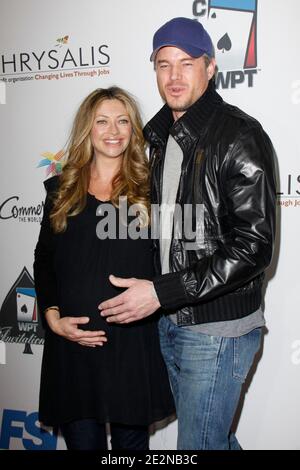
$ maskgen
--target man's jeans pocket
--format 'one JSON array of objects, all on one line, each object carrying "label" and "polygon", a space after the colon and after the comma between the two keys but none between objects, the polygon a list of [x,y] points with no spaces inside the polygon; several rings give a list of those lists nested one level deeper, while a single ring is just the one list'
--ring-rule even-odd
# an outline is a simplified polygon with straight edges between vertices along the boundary
[{"label": "man's jeans pocket", "polygon": [[255,355],[259,349],[261,342],[261,328],[256,328],[249,333],[240,337],[234,338],[233,345],[233,377],[239,381],[244,382],[251,367]]}]

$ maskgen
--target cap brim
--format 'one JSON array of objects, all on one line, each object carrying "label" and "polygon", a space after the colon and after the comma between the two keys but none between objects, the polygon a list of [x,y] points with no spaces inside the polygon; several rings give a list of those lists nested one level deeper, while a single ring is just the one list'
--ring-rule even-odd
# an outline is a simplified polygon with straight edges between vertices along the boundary
[{"label": "cap brim", "polygon": [[200,57],[207,52],[201,49],[184,43],[180,44],[171,41],[161,45],[153,51],[150,57],[150,61],[154,61],[157,54],[160,49],[164,47],[175,47],[181,49],[192,57],[196,58]]}]

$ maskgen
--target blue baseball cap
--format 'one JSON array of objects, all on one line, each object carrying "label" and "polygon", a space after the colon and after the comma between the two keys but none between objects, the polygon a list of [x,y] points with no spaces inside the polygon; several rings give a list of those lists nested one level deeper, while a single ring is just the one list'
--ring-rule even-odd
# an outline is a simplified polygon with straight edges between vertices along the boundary
[{"label": "blue baseball cap", "polygon": [[154,61],[157,53],[162,47],[169,46],[173,46],[183,50],[192,57],[196,58],[206,54],[210,57],[214,56],[214,52],[212,41],[209,35],[200,22],[188,18],[180,17],[172,19],[159,28],[154,35],[153,40],[153,51],[150,58],[150,61]]}]

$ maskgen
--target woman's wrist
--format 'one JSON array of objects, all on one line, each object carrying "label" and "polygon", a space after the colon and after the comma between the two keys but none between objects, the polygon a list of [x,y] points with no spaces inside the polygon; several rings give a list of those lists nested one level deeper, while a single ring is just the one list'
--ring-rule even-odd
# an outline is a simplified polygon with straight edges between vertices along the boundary
[{"label": "woman's wrist", "polygon": [[60,318],[59,308],[55,306],[45,309],[44,313],[46,320],[51,330],[55,332],[56,329],[55,326]]},{"label": "woman's wrist", "polygon": [[45,314],[50,310],[55,310],[59,312],[59,307],[57,306],[51,306],[49,307],[44,310],[44,314]]}]

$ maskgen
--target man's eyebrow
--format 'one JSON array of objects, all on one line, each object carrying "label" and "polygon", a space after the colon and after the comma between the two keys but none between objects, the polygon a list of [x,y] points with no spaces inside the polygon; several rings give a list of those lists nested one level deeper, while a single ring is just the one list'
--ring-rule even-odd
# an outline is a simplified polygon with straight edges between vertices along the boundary
[{"label": "man's eyebrow", "polygon": [[[180,62],[189,61],[194,61],[197,59],[193,57],[186,57],[178,60],[180,60]],[[170,63],[171,62],[167,59],[158,59],[157,62],[158,64],[164,62]]]},{"label": "man's eyebrow", "polygon": [[194,61],[197,59],[194,57],[186,57],[179,60],[182,62],[185,61]]}]

